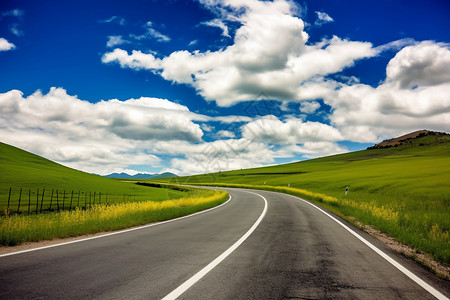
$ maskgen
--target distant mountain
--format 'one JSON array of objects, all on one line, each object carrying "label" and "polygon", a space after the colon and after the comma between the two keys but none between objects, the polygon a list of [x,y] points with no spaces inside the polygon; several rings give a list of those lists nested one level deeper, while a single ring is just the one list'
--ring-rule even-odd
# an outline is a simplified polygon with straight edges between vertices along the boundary
[{"label": "distant mountain", "polygon": [[139,173],[135,175],[130,175],[126,173],[113,173],[108,175],[104,175],[103,177],[114,178],[136,179],[155,179],[160,178],[177,177],[177,175],[169,172],[164,172],[166,173],[156,174],[151,174]]},{"label": "distant mountain", "polygon": [[[450,136],[450,134],[442,132],[437,132],[426,130],[420,130],[396,138],[385,140],[373,146],[366,148],[369,149],[381,149],[401,146],[403,145],[418,146],[422,146],[434,143],[437,143],[447,141]],[[431,139],[423,139],[426,137],[435,137]]]}]

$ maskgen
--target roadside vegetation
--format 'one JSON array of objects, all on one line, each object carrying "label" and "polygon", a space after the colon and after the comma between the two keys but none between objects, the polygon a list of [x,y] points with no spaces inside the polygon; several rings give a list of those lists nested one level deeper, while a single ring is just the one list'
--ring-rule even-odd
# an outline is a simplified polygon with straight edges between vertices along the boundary
[{"label": "roadside vegetation", "polygon": [[[431,255],[439,261],[450,267],[450,136],[426,136],[411,140],[397,147],[366,150],[294,163],[269,167],[216,173],[189,177],[168,179],[172,182],[252,188],[284,192],[310,200],[342,216],[348,220],[354,219],[388,234],[400,242]],[[349,187],[348,195],[344,192]]]},{"label": "roadside vegetation", "polygon": [[68,168],[33,154],[5,144],[0,143],[0,245],[15,245],[25,242],[67,237],[121,229],[174,218],[200,211],[221,204],[229,198],[226,192],[148,182],[142,183],[105,178]]},{"label": "roadside vegetation", "polygon": [[49,240],[55,238],[62,238],[107,231],[117,230],[150,223],[172,219],[210,208],[225,202],[228,198],[228,194],[223,191],[212,191],[202,197],[194,197],[180,198],[175,200],[120,203],[111,205],[96,205],[87,210],[78,209],[45,214],[31,215],[13,215],[0,218],[0,244],[12,246],[26,242]]}]

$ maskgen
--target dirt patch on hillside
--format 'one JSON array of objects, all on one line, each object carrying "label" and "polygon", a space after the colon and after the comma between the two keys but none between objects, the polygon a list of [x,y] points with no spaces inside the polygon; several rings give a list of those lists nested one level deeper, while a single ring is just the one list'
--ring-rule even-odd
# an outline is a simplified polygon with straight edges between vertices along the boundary
[{"label": "dirt patch on hillside", "polygon": [[393,238],[386,234],[368,225],[366,225],[352,218],[351,220],[356,226],[365,231],[374,237],[381,241],[393,250],[405,256],[413,259],[422,265],[436,273],[438,276],[443,278],[450,281],[450,267],[446,266],[432,258],[430,255],[420,252],[406,245],[400,243]]}]

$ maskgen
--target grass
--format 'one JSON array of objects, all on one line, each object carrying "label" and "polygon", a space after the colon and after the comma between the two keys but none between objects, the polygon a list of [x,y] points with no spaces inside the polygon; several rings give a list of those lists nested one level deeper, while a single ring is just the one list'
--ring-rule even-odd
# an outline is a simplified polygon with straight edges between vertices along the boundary
[{"label": "grass", "polygon": [[[262,168],[224,172],[165,180],[182,183],[236,186],[274,190],[294,194],[313,201],[344,217],[351,217],[391,235],[399,241],[416,249],[430,254],[439,261],[449,266],[450,262],[450,143],[450,136],[426,136],[408,142],[401,146],[393,148],[366,150],[316,159],[295,163]],[[345,197],[345,190],[348,185],[349,193]]]},{"label": "grass", "polygon": [[35,209],[36,199],[42,200],[42,192],[45,188],[44,203],[43,208],[48,208],[52,191],[54,190],[53,205],[56,209],[56,190],[60,192],[59,199],[62,203],[63,192],[66,191],[66,205],[68,205],[73,191],[77,202],[78,191],[81,195],[81,201],[84,205],[84,197],[88,197],[90,192],[92,199],[95,191],[97,197],[102,193],[104,202],[108,193],[108,202],[115,203],[126,201],[144,201],[148,200],[159,201],[189,196],[188,190],[178,190],[165,187],[150,187],[137,185],[133,182],[123,182],[119,180],[101,177],[72,169],[58,164],[46,159],[6,144],[0,142],[0,214],[4,214],[7,206],[10,187],[12,190],[10,204],[14,211],[17,210],[20,191],[22,187],[21,207],[19,211],[24,212],[28,211],[28,202],[31,197],[32,211]]},{"label": "grass", "polygon": [[112,205],[96,205],[87,210],[76,209],[71,211],[63,211],[59,213],[42,214],[34,215],[17,215],[5,216],[0,218],[0,244],[11,246],[19,244],[24,242],[46,240],[57,238],[62,238],[107,231],[117,230],[131,227],[175,218],[213,207],[222,203],[228,199],[228,194],[223,191],[211,191],[211,195],[204,197],[190,197],[164,201],[151,201],[120,203]]},{"label": "grass", "polygon": [[[105,178],[68,168],[15,147],[0,143],[0,216],[0,245],[16,245],[24,242],[67,237],[105,231],[116,230],[138,225],[174,218],[209,208],[224,202],[228,197],[226,192],[175,186],[176,185],[147,182],[139,184],[135,182],[124,182],[115,179]],[[69,208],[71,199],[74,207],[78,202],[78,193],[80,193],[80,206],[71,210],[52,211],[59,205],[61,209],[65,199],[64,208]],[[43,189],[46,190],[43,203],[43,213],[36,214],[36,201],[40,210]],[[7,206],[10,188],[12,189],[9,212],[5,211]],[[20,190],[22,188],[22,195],[19,213],[17,212]],[[103,196],[102,204],[98,204],[101,192]],[[52,210],[48,209],[50,201],[52,201]],[[93,197],[95,192],[97,197],[94,204]],[[28,214],[28,202],[32,206]],[[107,194],[109,201],[105,204]],[[85,207],[84,202],[91,203]],[[91,199],[87,202],[88,194]]]}]

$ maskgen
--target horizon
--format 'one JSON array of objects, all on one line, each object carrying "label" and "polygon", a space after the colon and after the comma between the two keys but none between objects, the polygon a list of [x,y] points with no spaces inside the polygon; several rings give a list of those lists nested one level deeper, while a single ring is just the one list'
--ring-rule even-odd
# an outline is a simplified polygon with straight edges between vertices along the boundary
[{"label": "horizon", "polygon": [[105,175],[113,173],[158,174],[169,172],[182,176],[283,164],[365,149],[385,139],[398,137],[424,128],[432,131],[447,132],[450,127],[450,41],[448,36],[450,3],[439,0],[424,3],[417,1],[349,1],[344,4],[333,1],[236,1],[224,0],[204,1],[137,1],[132,5],[125,1],[81,1],[69,3],[52,0],[44,3],[20,0],[0,3],[0,119],[0,140],[74,169]]}]

